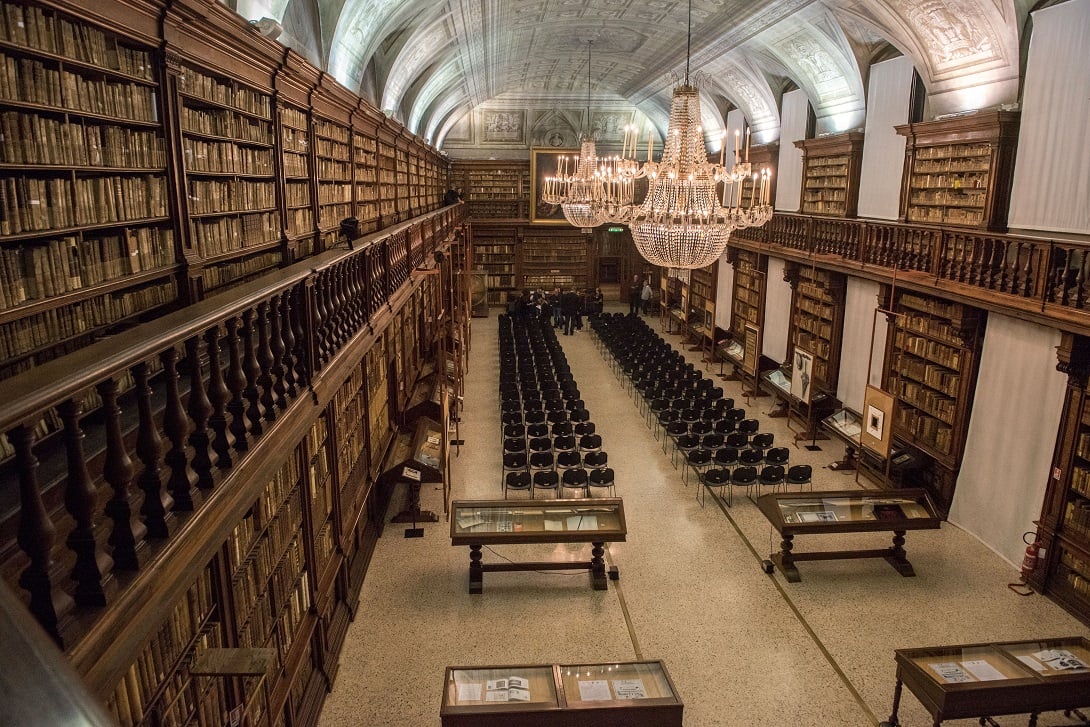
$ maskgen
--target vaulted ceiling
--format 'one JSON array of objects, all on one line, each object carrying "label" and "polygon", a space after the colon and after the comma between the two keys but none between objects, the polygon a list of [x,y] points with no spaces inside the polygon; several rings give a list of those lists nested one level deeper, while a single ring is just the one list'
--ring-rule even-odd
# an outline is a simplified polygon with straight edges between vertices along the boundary
[{"label": "vaulted ceiling", "polygon": [[[284,24],[281,39],[418,134],[441,146],[451,128],[478,107],[497,104],[508,108],[581,107],[588,98],[588,50],[590,103],[635,108],[663,132],[666,124],[673,75],[685,71],[688,0],[224,0],[249,20],[271,17]],[[956,112],[1018,101],[1021,35],[1034,0],[692,0],[691,70],[702,72],[708,128],[722,128],[728,108],[741,108],[754,132],[768,141],[778,137],[780,96],[787,86],[805,90],[821,130],[842,130],[863,125],[868,66],[876,59],[900,53],[910,58],[926,87],[932,114]]]}]

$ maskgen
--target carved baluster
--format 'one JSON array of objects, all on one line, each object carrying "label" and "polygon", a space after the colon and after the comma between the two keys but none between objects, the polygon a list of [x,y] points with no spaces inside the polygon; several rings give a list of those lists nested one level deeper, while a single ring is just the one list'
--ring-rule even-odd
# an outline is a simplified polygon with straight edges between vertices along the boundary
[{"label": "carved baluster", "polygon": [[162,486],[161,460],[162,456],[162,442],[152,404],[152,390],[149,384],[149,370],[146,363],[142,362],[133,367],[135,390],[138,401],[139,423],[135,451],[143,466],[137,480],[137,485],[144,493],[141,511],[149,536],[155,538],[167,538],[170,532],[165,519],[173,504],[173,500]]},{"label": "carved baluster", "polygon": [[291,314],[291,326],[295,340],[295,363],[294,370],[297,383],[301,387],[309,381],[310,369],[310,362],[308,350],[308,339],[306,286],[300,283],[295,290],[295,298]]},{"label": "carved baluster", "polygon": [[357,255],[349,261],[349,299],[350,323],[353,335],[361,329],[365,321],[365,316],[363,311],[362,290],[361,280],[362,276],[361,265],[361,256]]},{"label": "carved baluster", "polygon": [[257,382],[261,389],[261,395],[260,399],[264,412],[265,420],[271,422],[276,420],[276,408],[277,402],[271,374],[273,355],[270,345],[268,316],[269,308],[268,303],[264,301],[258,304],[258,315],[256,323],[258,338],[257,358],[260,370]]},{"label": "carved baluster", "polygon": [[220,469],[228,469],[232,467],[231,444],[227,418],[227,407],[231,394],[224,380],[220,352],[220,330],[218,326],[212,326],[205,334],[206,349],[210,364],[210,374],[208,386],[208,395],[212,411],[209,421],[213,433],[211,448],[216,454],[216,466]]},{"label": "carved baluster", "polygon": [[1087,277],[1087,267],[1088,259],[1086,253],[1081,251],[1079,253],[1081,260],[1075,280],[1073,305],[1077,308],[1082,308],[1086,299],[1085,288]]},{"label": "carved baluster", "polygon": [[313,311],[313,330],[316,358],[316,364],[320,367],[328,360],[329,350],[328,343],[329,335],[328,328],[330,314],[326,305],[327,273],[323,272],[315,276],[313,288],[313,298],[314,302]]},{"label": "carved baluster", "polygon": [[351,338],[351,328],[348,316],[348,303],[349,297],[347,293],[347,264],[342,263],[337,266],[335,276],[335,290],[334,303],[336,312],[335,317],[336,324],[335,331],[338,348]]},{"label": "carved baluster", "polygon": [[67,481],[64,496],[64,503],[75,524],[66,541],[66,545],[75,555],[75,563],[71,573],[72,579],[76,582],[75,599],[80,606],[99,607],[106,605],[106,597],[103,588],[103,573],[109,573],[114,561],[106,554],[99,551],[95,537],[94,517],[97,500],[97,490],[87,469],[83,446],[84,434],[80,426],[81,407],[76,401],[69,399],[57,409],[63,422],[67,461]]},{"label": "carved baluster", "polygon": [[342,342],[342,311],[339,301],[340,273],[339,266],[335,266],[327,270],[325,278],[326,283],[325,294],[328,315],[327,326],[329,351],[331,356],[339,349]]},{"label": "carved baluster", "polygon": [[256,314],[253,309],[249,309],[243,315],[244,324],[242,334],[244,345],[243,370],[247,379],[247,384],[243,394],[249,403],[246,414],[250,424],[250,433],[255,437],[263,435],[262,413],[258,383],[260,368],[256,354],[255,337],[255,324]]},{"label": "carved baluster", "polygon": [[989,239],[989,251],[987,267],[987,278],[983,285],[989,289],[995,289],[1001,284],[1002,272],[1002,261],[1005,255],[1006,249],[1001,240]]},{"label": "carved baluster", "polygon": [[192,429],[188,441],[193,450],[191,465],[197,476],[197,487],[204,489],[213,488],[211,439],[208,427],[208,420],[213,410],[207,395],[201,368],[202,343],[200,336],[193,336],[185,341],[190,390],[187,410],[192,424]]},{"label": "carved baluster", "polygon": [[167,486],[174,499],[174,509],[178,511],[193,511],[192,489],[197,479],[189,464],[185,443],[189,429],[188,420],[185,415],[179,389],[179,375],[177,371],[177,351],[173,346],[159,354],[164,367],[163,374],[166,398],[163,419],[163,428],[172,446],[163,459],[172,470]]},{"label": "carved baluster", "polygon": [[280,298],[282,322],[280,332],[283,346],[282,363],[286,395],[293,399],[298,395],[295,357],[296,339],[293,329],[292,300],[294,293],[293,289],[285,292]]},{"label": "carved baluster", "polygon": [[231,393],[231,398],[227,405],[227,409],[231,416],[229,428],[234,440],[233,445],[236,452],[245,452],[249,450],[248,425],[246,414],[246,403],[243,396],[246,386],[246,376],[243,367],[239,336],[237,330],[239,323],[239,318],[233,317],[226,321],[226,338],[229,355],[229,369],[226,382]]},{"label": "carved baluster", "polygon": [[280,409],[286,408],[287,404],[284,360],[285,348],[282,329],[286,327],[282,323],[282,312],[280,296],[273,296],[269,310],[270,350],[272,355],[271,372],[274,393],[276,402]]},{"label": "carved baluster", "polygon": [[1064,250],[1064,262],[1058,278],[1057,285],[1059,292],[1058,300],[1056,301],[1062,305],[1066,305],[1068,300],[1068,283],[1072,253],[1072,250]]},{"label": "carved baluster", "polygon": [[[1021,252],[1021,242],[1016,242],[1005,249],[1005,253],[1000,263],[999,279],[998,283],[999,291],[1012,293],[1016,292],[1017,286],[1017,275]],[[1012,259],[1011,252],[1013,248],[1014,254]]]},{"label": "carved baluster", "polygon": [[112,487],[113,495],[104,507],[105,511],[114,523],[108,541],[111,546],[116,568],[123,570],[137,570],[139,566],[137,554],[137,545],[142,539],[147,530],[142,523],[134,523],[129,491],[133,476],[133,465],[125,446],[117,397],[118,389],[116,381],[112,377],[98,384],[97,388],[102,400],[102,411],[105,418],[106,450],[102,478]]},{"label": "carved baluster", "polygon": [[981,263],[980,242],[978,238],[966,236],[966,273],[964,282],[971,284],[976,285],[979,280],[979,267]]},{"label": "carved baluster", "polygon": [[1029,296],[1032,289],[1034,276],[1037,274],[1033,267],[1034,253],[1034,249],[1032,245],[1028,245],[1029,251],[1026,257],[1026,263],[1024,267],[1023,289],[1022,296]]},{"label": "carved baluster", "polygon": [[30,594],[29,610],[62,650],[64,645],[58,630],[58,619],[53,598],[53,588],[50,576],[51,551],[56,537],[56,530],[43,504],[37,475],[39,463],[33,452],[33,435],[31,429],[21,424],[7,433],[15,454],[15,462],[20,482],[20,505],[17,543],[30,561],[19,577],[19,585]]}]

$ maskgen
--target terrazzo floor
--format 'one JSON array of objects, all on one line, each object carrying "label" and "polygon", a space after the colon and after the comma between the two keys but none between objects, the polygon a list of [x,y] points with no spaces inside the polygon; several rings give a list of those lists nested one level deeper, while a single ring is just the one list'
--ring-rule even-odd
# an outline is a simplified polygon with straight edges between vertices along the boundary
[{"label": "terrazzo floor", "polygon": [[[684,722],[687,727],[773,725],[873,725],[889,716],[895,679],[894,648],[1090,634],[1089,629],[1042,596],[1019,597],[1005,587],[1018,573],[975,538],[945,522],[940,530],[909,532],[905,548],[918,576],[904,579],[881,559],[802,562],[800,583],[787,583],[780,574],[766,575],[759,566],[778,542],[765,518],[748,498],[736,494],[732,508],[710,497],[702,508],[692,478],[686,486],[596,345],[588,326],[575,335],[559,337],[615,473],[627,520],[627,542],[608,545],[607,561],[620,571],[606,592],[590,590],[586,571],[485,573],[483,595],[467,594],[468,548],[451,546],[447,521],[426,525],[424,538],[404,539],[401,525],[388,524],[378,543],[362,589],[358,614],[348,631],[334,688],[327,698],[318,726],[437,726],[446,665],[586,663],[648,659],[663,660],[684,703]],[[474,319],[460,434],[466,445],[452,450],[453,499],[501,498],[496,311],[487,319]],[[815,490],[851,489],[871,485],[854,474],[826,469],[844,453],[836,443],[822,440],[820,452],[791,446],[791,463],[813,465]],[[496,546],[484,560],[589,560],[589,546]],[[746,400],[736,382],[722,382],[725,390],[783,444],[794,440],[786,420],[767,418],[768,398]],[[796,550],[885,547],[885,535],[804,537]],[[931,718],[906,689],[899,714],[904,727],[931,724]],[[426,485],[421,506],[442,513],[442,489]],[[1079,722],[1054,712],[1041,716],[1040,725],[1067,725]],[[1026,717],[997,718],[1001,725],[1023,724]],[[683,349],[678,335],[663,335],[675,348]],[[392,512],[402,504],[395,494]]]}]

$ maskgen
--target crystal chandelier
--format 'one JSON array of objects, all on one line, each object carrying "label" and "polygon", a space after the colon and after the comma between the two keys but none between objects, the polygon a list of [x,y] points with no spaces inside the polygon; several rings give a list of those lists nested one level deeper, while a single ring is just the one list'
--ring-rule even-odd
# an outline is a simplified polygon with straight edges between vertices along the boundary
[{"label": "crystal chandelier", "polygon": [[631,205],[633,182],[629,176],[622,175],[619,170],[620,157],[599,159],[596,149],[596,143],[590,128],[591,47],[592,41],[588,41],[586,131],[581,137],[580,155],[571,159],[564,157],[559,158],[557,176],[545,178],[542,200],[547,203],[560,205],[567,221],[575,227],[592,228],[609,221],[613,221],[612,214]]},{"label": "crystal chandelier", "polygon": [[[771,218],[772,209],[768,202],[771,175],[766,170],[754,175],[748,160],[748,131],[745,160],[740,157],[736,138],[735,150],[736,162],[729,170],[724,163],[725,141],[718,165],[709,163],[701,123],[699,92],[689,79],[689,59],[691,44],[691,4],[690,0],[685,79],[673,89],[669,122],[661,161],[653,162],[653,140],[649,131],[647,160],[641,167],[636,160],[636,129],[626,128],[623,158],[615,165],[616,173],[628,179],[645,177],[648,181],[648,192],[643,202],[615,212],[611,220],[628,223],[637,249],[648,262],[658,266],[687,269],[707,267],[721,256],[734,229],[763,225]],[[753,186],[750,206],[742,208],[743,182],[752,176]]]}]

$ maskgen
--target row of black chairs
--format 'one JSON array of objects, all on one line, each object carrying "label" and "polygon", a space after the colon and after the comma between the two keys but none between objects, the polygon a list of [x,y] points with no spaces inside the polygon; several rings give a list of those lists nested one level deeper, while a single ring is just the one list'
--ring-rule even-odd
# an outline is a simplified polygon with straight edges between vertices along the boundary
[{"label": "row of black chairs", "polygon": [[[768,486],[775,490],[788,484],[812,485],[810,465],[790,465],[790,448],[775,446],[773,433],[760,431],[760,420],[747,417],[744,409],[735,405],[712,380],[665,341],[642,318],[608,314],[591,321],[591,325],[600,347],[625,387],[638,401],[656,438],[661,438],[664,452],[669,448],[674,466],[684,465],[683,482],[687,483],[690,469],[704,486],[698,488],[698,498],[703,505],[705,487],[714,488],[729,484],[749,490],[754,486]],[[728,506],[733,503],[728,489]]]},{"label": "row of black chairs", "polygon": [[558,496],[571,489],[588,498],[593,487],[615,494],[615,476],[608,464],[608,454],[602,450],[602,439],[595,429],[553,328],[537,318],[512,317],[499,315],[499,384],[503,445],[503,462],[501,482],[505,499],[512,491],[527,491],[532,499],[539,490]]}]

